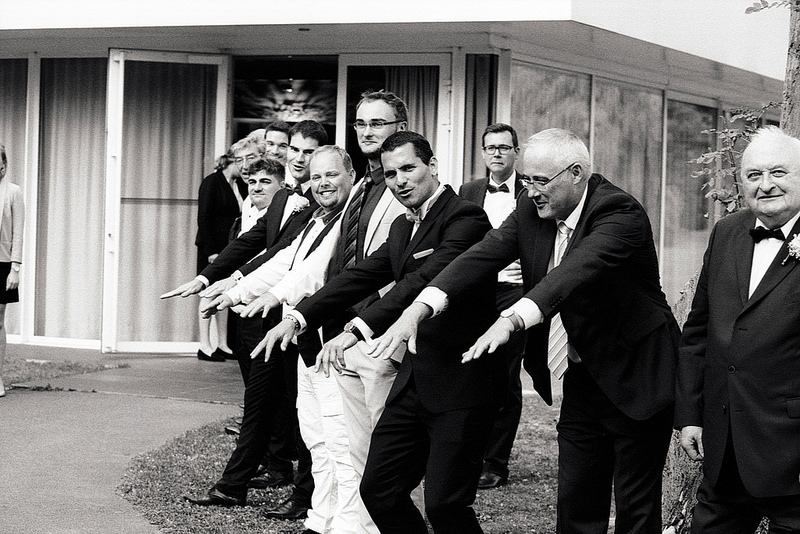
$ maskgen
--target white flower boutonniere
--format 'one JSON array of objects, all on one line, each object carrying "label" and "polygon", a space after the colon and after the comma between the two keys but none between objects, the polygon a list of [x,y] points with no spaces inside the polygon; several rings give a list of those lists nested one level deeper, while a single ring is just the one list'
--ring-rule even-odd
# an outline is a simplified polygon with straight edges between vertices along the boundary
[{"label": "white flower boutonniere", "polygon": [[788,253],[786,257],[782,262],[781,265],[784,265],[788,261],[790,257],[796,260],[800,260],[800,238],[798,234],[795,234],[792,240],[788,244]]},{"label": "white flower boutonniere", "polygon": [[292,214],[296,214],[304,210],[310,205],[309,201],[306,197],[299,195],[295,194],[291,196],[295,199],[295,205]]}]

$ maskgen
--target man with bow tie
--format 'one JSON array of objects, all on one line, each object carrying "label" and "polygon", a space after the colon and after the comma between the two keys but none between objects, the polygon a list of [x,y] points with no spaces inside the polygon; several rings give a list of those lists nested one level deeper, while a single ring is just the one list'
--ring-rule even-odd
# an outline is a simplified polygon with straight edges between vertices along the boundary
[{"label": "man with bow tie", "polygon": [[[494,320],[494,273],[482,278],[482,284],[466,298],[452,302],[448,311],[422,329],[417,344],[401,351],[386,351],[387,358],[378,360],[382,366],[400,368],[373,433],[361,487],[362,498],[380,533],[427,533],[427,526],[409,495],[425,476],[425,509],[435,532],[481,533],[472,505],[475,497],[482,458],[496,406],[506,381],[503,359],[487,359],[467,365],[461,364],[461,355],[478,333]],[[449,186],[441,185],[436,177],[437,163],[427,140],[413,132],[401,131],[386,138],[380,151],[386,185],[407,210],[406,217],[398,217],[392,225],[386,242],[374,253],[327,282],[317,293],[301,302],[284,321],[268,333],[264,343],[267,351],[274,343],[286,347],[295,334],[320,325],[327,318],[391,282],[396,284],[380,299],[369,305],[345,326],[344,332],[325,344],[317,363],[327,375],[330,366],[342,373],[349,365],[344,351],[358,343],[367,354],[375,336],[380,336],[431,279],[470,245],[480,240],[491,227],[485,213],[475,204],[459,198]],[[402,358],[402,364],[388,357]]]},{"label": "man with bow tie", "polygon": [[[515,207],[517,198],[524,190],[523,180],[528,178],[517,173],[515,165],[519,150],[517,132],[508,124],[498,123],[487,126],[482,136],[482,154],[489,176],[464,183],[459,192],[459,196],[478,204],[486,211],[493,228],[498,228]],[[509,386],[508,395],[500,407],[490,438],[478,487],[485,490],[506,484],[509,474],[508,465],[522,410],[522,386],[520,375],[524,337],[522,333],[517,331],[506,346]],[[522,278],[519,260],[517,259],[497,274],[496,301],[498,312],[504,310],[523,296]]]},{"label": "man with bow tie", "polygon": [[681,430],[681,445],[692,459],[704,461],[704,479],[699,487],[692,526],[692,533],[752,534],[764,515],[770,519],[770,533],[800,532],[800,267],[796,244],[800,225],[800,141],[771,126],[757,131],[742,156],[740,183],[747,208],[720,220],[712,232],[689,316],[685,324],[680,344],[675,425]]}]

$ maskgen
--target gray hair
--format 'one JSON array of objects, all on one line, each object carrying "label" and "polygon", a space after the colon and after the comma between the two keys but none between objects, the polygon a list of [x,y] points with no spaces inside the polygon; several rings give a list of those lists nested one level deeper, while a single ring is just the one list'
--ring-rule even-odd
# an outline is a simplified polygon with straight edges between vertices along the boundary
[{"label": "gray hair", "polygon": [[525,144],[525,148],[529,148],[537,144],[542,144],[548,146],[554,150],[554,158],[563,165],[568,165],[574,163],[580,164],[581,168],[585,171],[586,176],[591,175],[591,160],[588,149],[582,140],[575,134],[568,130],[557,128],[551,128],[539,132],[531,136]]},{"label": "gray hair", "polygon": [[349,174],[354,170],[351,157],[349,155],[344,149],[336,145],[323,145],[314,150],[308,161],[308,165],[310,168],[311,163],[316,156],[322,153],[328,153],[332,152],[337,154],[340,158],[343,164],[345,171]]}]

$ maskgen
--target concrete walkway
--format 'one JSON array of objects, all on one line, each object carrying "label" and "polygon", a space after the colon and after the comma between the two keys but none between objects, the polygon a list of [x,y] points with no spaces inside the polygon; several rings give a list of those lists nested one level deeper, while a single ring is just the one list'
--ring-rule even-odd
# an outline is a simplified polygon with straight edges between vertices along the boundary
[{"label": "concrete walkway", "polygon": [[15,345],[8,345],[9,357],[42,360],[91,360],[114,366],[125,366],[84,375],[45,380],[24,386],[49,386],[63,391],[37,391],[15,388],[0,400],[0,532],[31,533],[158,533],[157,529],[140,516],[127,501],[115,493],[132,457],[159,447],[189,430],[241,414],[243,388],[237,362],[200,362],[192,355],[148,355],[138,354],[104,355],[94,351]]}]

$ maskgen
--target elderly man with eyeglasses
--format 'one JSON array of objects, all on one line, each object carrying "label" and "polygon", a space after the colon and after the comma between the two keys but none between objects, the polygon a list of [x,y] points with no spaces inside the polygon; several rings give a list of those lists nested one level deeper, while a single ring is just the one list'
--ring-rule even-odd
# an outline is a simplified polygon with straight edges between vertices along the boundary
[{"label": "elderly man with eyeglasses", "polygon": [[488,272],[497,272],[520,256],[525,296],[503,311],[495,323],[463,354],[463,363],[499,356],[495,353],[516,331],[525,330],[524,366],[533,379],[535,389],[548,404],[552,403],[551,374],[564,379],[560,420],[558,424],[559,462],[557,530],[566,533],[607,532],[612,489],[616,500],[616,532],[661,533],[661,495],[662,471],[671,436],[679,329],[660,286],[658,264],[651,225],[642,205],[632,196],[591,171],[591,160],[585,144],[570,131],[550,128],[529,138],[523,160],[528,195],[519,197],[515,211],[500,226],[445,268],[383,336],[415,343],[418,324],[474,290],[477,279]]}]

